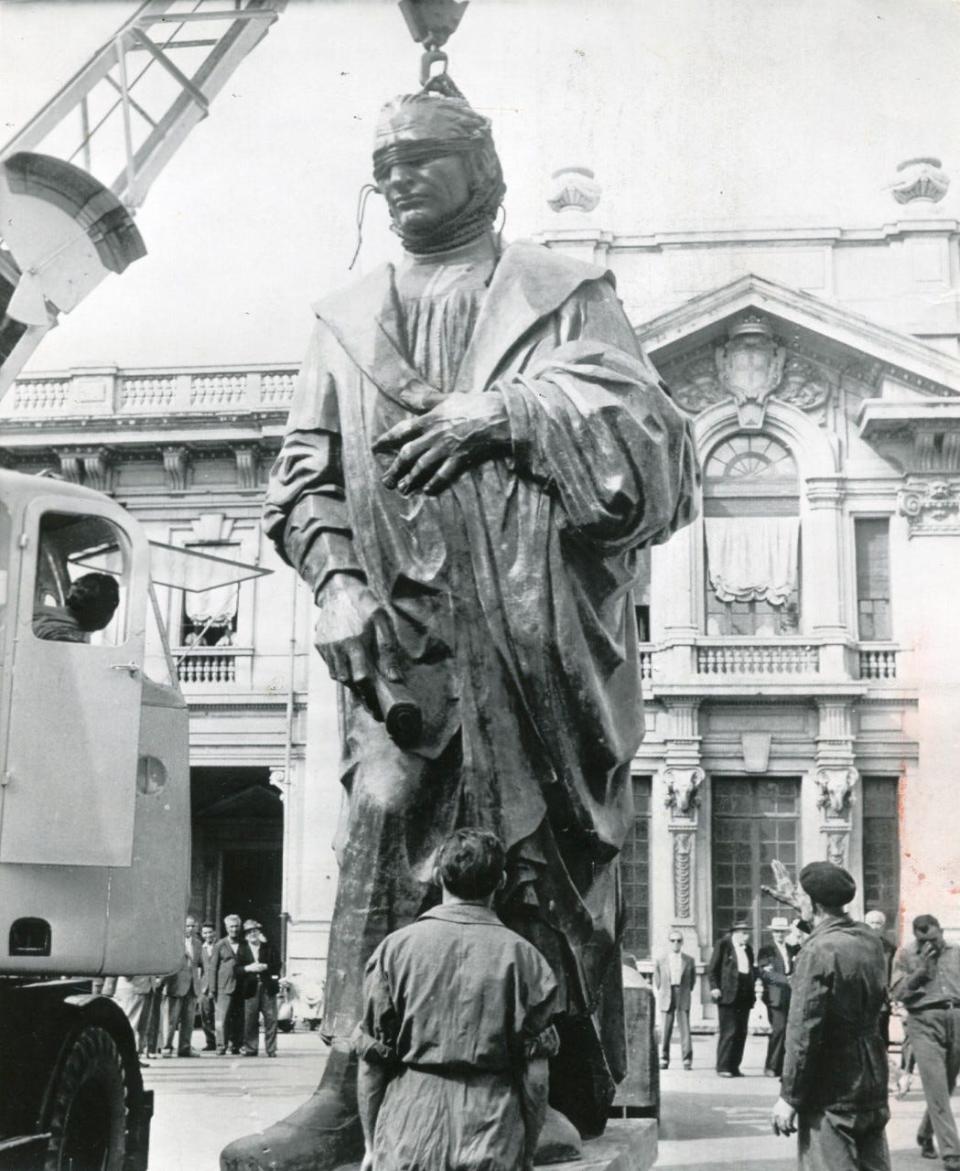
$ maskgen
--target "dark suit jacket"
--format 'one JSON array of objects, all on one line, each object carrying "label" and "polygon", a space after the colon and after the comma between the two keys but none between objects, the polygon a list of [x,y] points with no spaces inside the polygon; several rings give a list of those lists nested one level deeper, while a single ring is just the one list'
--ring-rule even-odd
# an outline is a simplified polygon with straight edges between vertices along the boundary
[{"label": "dark suit jacket", "polygon": [[[656,961],[653,978],[658,1010],[662,1012],[669,1010],[671,995],[670,965],[669,956],[663,956]],[[678,988],[677,1003],[674,1007],[681,1011],[689,1011],[691,1003],[691,994],[696,982],[696,966],[693,957],[681,951],[682,964],[680,984]]]},{"label": "dark suit jacket", "polygon": [[[707,969],[711,990],[718,989],[721,993],[718,1003],[722,1005],[733,1005],[737,999],[738,983],[738,967],[736,953],[731,938],[727,934],[716,944]],[[747,943],[745,949],[750,966],[751,979],[756,979],[753,950]]]},{"label": "dark suit jacket", "polygon": [[[279,985],[280,965],[279,953],[269,941],[260,943],[259,962],[267,964],[266,970],[261,972],[242,972],[242,989],[244,997],[255,996],[262,985],[272,996],[277,993]],[[241,945],[237,958],[238,976],[246,965],[254,963],[254,954],[249,944],[245,940]]]},{"label": "dark suit jacket", "polygon": [[[790,978],[786,972],[782,956],[778,948],[773,944],[762,947],[758,954],[758,965],[763,986],[763,1002],[769,1007],[787,1011],[790,1003]],[[791,974],[794,969],[799,948],[791,945],[785,945],[790,960]]]},{"label": "dark suit jacket", "polygon": [[245,945],[240,941],[237,956],[233,950],[227,937],[223,937],[216,945],[210,966],[208,979],[211,992],[214,995],[233,993],[240,989],[238,978],[241,974],[238,967],[239,950]]},{"label": "dark suit jacket", "polygon": [[215,989],[213,975],[213,962],[218,944],[215,940],[211,946],[211,951],[209,957],[201,942],[201,959],[200,964],[201,968],[200,991],[202,995],[215,995]]},{"label": "dark suit jacket", "polygon": [[201,945],[199,940],[194,938],[191,942],[192,955],[188,956],[185,951],[181,958],[180,968],[163,979],[161,987],[162,996],[171,997],[181,997],[191,994],[195,996],[199,995],[200,981]]}]

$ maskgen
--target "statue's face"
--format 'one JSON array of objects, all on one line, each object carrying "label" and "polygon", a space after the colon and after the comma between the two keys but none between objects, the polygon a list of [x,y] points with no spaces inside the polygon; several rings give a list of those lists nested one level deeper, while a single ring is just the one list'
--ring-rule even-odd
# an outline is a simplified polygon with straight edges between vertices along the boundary
[{"label": "statue's face", "polygon": [[380,183],[380,188],[387,201],[391,214],[401,231],[410,229],[422,232],[441,226],[465,205],[470,195],[468,172],[461,155],[444,155],[416,163],[395,163]]}]

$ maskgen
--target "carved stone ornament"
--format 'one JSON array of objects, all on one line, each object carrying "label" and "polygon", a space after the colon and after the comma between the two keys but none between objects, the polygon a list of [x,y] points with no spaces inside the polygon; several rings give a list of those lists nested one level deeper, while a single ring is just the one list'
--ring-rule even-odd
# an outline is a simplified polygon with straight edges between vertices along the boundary
[{"label": "carved stone ornament", "polygon": [[169,491],[181,491],[187,489],[188,469],[189,465],[188,450],[185,445],[175,445],[162,448],[162,455],[166,485]]},{"label": "carved stone ornament", "polygon": [[942,535],[952,535],[960,533],[960,478],[932,478],[928,479],[909,479],[898,495],[898,512],[907,518],[909,536]]},{"label": "carved stone ornament", "polygon": [[732,326],[728,332],[728,342],[715,350],[715,358],[720,384],[735,399],[741,426],[745,429],[759,429],[763,424],[767,398],[779,384],[783,375],[786,355],[785,348],[775,342],[772,327],[765,317],[756,313],[748,313]]},{"label": "carved stone ornament", "polygon": [[898,165],[897,170],[898,174],[897,179],[889,186],[894,198],[900,205],[918,201],[929,203],[938,203],[945,197],[950,185],[950,178],[942,169],[941,159],[934,157],[920,157],[907,160]]},{"label": "carved stone ornament", "polygon": [[602,193],[602,187],[595,181],[594,173],[589,167],[571,166],[556,170],[551,176],[551,193],[546,202],[557,213],[570,210],[586,213],[592,212],[598,206]]},{"label": "carved stone ornament", "polygon": [[824,811],[825,818],[833,820],[848,819],[854,799],[854,792],[859,776],[857,769],[852,766],[817,769],[816,782],[819,792],[816,804]]},{"label": "carved stone ornament", "polygon": [[667,792],[665,803],[673,817],[692,818],[699,803],[698,791],[706,777],[703,768],[676,768],[672,767],[665,770],[664,777]]},{"label": "carved stone ornament", "polygon": [[846,867],[849,841],[849,832],[841,830],[831,832],[826,834],[826,860],[840,867]]},{"label": "carved stone ornament", "polygon": [[737,404],[741,425],[750,430],[762,426],[767,401],[772,396],[805,412],[822,414],[830,395],[830,384],[815,364],[796,354],[790,353],[776,340],[771,323],[763,314],[752,312],[739,318],[728,330],[728,341],[707,354],[701,351],[664,372],[675,401],[687,412],[696,414],[732,397]]},{"label": "carved stone ornament", "polygon": [[674,916],[678,919],[690,919],[692,915],[692,874],[693,832],[683,832],[673,835]]}]

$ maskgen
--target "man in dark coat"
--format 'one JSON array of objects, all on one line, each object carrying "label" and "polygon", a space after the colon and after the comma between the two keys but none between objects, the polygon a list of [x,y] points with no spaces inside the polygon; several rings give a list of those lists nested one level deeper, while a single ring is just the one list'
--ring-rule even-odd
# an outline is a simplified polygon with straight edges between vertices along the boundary
[{"label": "man in dark coat", "polygon": [[223,1056],[229,1048],[233,1054],[239,1054],[243,1038],[243,977],[238,961],[238,954],[243,943],[241,936],[241,918],[237,915],[227,915],[224,920],[227,935],[216,944],[210,968],[209,983],[215,997],[215,1024],[216,1052]]},{"label": "man in dark coat", "polygon": [[738,1077],[748,1030],[749,1016],[755,1002],[755,985],[757,976],[752,949],[749,942],[750,923],[744,918],[738,918],[731,927],[730,933],[719,941],[715,947],[707,969],[711,988],[711,998],[717,1003],[719,1023],[716,1062],[717,1074],[722,1077]]},{"label": "man in dark coat", "polygon": [[342,780],[347,798],[335,845],[340,872],[327,963],[324,1035],[334,1044],[318,1092],[295,1116],[223,1153],[225,1168],[252,1168],[265,1145],[279,1166],[334,1167],[361,1150],[349,1039],[361,1015],[361,972],[385,935],[412,922],[436,899],[430,880],[436,848],[452,830],[471,823],[497,832],[507,849],[507,882],[496,907],[504,921],[543,951],[557,978],[563,1044],[551,1068],[551,1100],[586,1133],[600,1133],[625,1063],[619,952],[617,855],[633,823],[630,770],[643,730],[633,594],[643,547],[665,540],[692,517],[696,470],[692,435],[639,348],[608,273],[532,243],[502,244],[491,228],[505,188],[488,121],[460,99],[423,91],[388,104],[378,124],[373,171],[407,255],[316,306],[316,325],[267,492],[263,523],[280,554],[308,582],[317,604],[316,644],[342,692]]},{"label": "man in dark coat", "polygon": [[790,1001],[790,988],[795,959],[799,947],[786,942],[790,926],[786,917],[778,916],[771,921],[770,930],[773,942],[761,948],[758,955],[758,966],[763,988],[763,1001],[766,1007],[771,1030],[768,1044],[764,1071],[766,1076],[778,1077],[782,1074],[786,1024]]},{"label": "man in dark coat", "polygon": [[241,1053],[246,1056],[256,1056],[259,1048],[259,1028],[261,1015],[263,1019],[264,1045],[266,1057],[277,1057],[277,998],[281,965],[279,953],[272,943],[263,937],[260,922],[250,919],[243,923],[244,938],[237,955],[237,968],[242,971],[242,986],[244,1025],[244,1041]]},{"label": "man in dark coat", "polygon": [[889,1153],[886,1140],[888,1072],[885,1048],[877,1025],[886,1000],[886,973],[884,952],[877,932],[845,915],[844,908],[856,895],[856,883],[846,870],[826,861],[808,864],[799,875],[803,919],[813,922],[812,932],[800,951],[793,979],[781,1095],[773,1110],[773,1132],[788,1135],[799,1129],[798,1154],[801,1171],[890,1171]]}]

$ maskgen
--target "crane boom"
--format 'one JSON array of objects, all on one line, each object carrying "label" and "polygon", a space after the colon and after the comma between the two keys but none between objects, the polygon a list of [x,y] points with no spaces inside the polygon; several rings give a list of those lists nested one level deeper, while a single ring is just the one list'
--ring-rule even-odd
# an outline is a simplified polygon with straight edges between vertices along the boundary
[{"label": "crane boom", "polygon": [[147,251],[131,219],[152,185],[243,59],[257,46],[286,7],[287,0],[147,0],[0,151],[0,398],[61,312],[69,312],[110,271],[118,272]]}]

